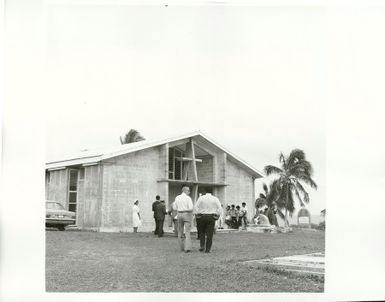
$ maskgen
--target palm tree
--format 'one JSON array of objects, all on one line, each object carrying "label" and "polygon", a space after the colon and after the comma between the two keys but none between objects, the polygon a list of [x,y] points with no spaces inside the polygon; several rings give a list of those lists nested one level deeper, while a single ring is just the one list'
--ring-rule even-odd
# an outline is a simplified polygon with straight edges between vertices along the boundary
[{"label": "palm tree", "polygon": [[127,144],[131,143],[145,140],[145,139],[140,133],[140,132],[135,129],[131,129],[130,131],[126,133],[124,137],[120,137],[120,140],[121,144]]},{"label": "palm tree", "polygon": [[309,203],[309,195],[304,188],[302,182],[317,190],[317,185],[312,178],[313,170],[311,163],[306,160],[304,151],[297,149],[291,151],[290,155],[286,157],[280,152],[279,160],[281,164],[281,168],[270,165],[265,166],[264,171],[267,175],[275,174],[279,177],[275,180],[274,189],[277,189],[278,194],[276,202],[279,209],[285,209],[285,223],[287,226],[287,214],[290,213],[290,217],[295,209],[294,195],[302,206],[306,205],[303,203]]},{"label": "palm tree", "polygon": [[279,197],[279,191],[278,189],[279,181],[280,180],[276,179],[271,183],[270,182],[269,188],[264,182],[263,185],[263,189],[265,193],[266,194],[260,193],[259,197],[256,201],[256,208],[261,205],[265,204],[267,205],[269,210],[273,210],[273,205],[276,204],[277,206],[277,212],[281,219],[285,220],[285,216],[282,211],[282,208],[284,208],[280,202]]}]

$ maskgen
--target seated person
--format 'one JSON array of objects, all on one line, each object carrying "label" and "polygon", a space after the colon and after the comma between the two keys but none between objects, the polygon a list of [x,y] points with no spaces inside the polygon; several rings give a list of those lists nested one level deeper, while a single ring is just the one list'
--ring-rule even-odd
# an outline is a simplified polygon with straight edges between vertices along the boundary
[{"label": "seated person", "polygon": [[254,220],[255,224],[260,225],[269,225],[270,227],[270,223],[268,218],[264,213],[268,210],[268,206],[265,204],[261,206],[257,209],[257,213],[254,217]]},{"label": "seated person", "polygon": [[260,215],[256,215],[254,219],[255,223],[255,224],[262,225],[270,225],[270,223],[268,217],[263,214],[258,214]]}]

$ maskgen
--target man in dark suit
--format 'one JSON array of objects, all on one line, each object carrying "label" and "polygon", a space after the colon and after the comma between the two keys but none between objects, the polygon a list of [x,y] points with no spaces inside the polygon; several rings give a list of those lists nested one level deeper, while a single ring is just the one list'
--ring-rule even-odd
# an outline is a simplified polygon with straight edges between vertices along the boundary
[{"label": "man in dark suit", "polygon": [[160,203],[160,196],[158,195],[156,196],[156,200],[157,201],[153,202],[152,207],[152,211],[154,212],[155,228],[154,234],[156,235],[158,234],[157,231],[157,227],[158,223],[157,225],[156,210],[157,207]]},{"label": "man in dark suit", "polygon": [[161,200],[159,204],[157,206],[155,210],[155,217],[157,225],[156,228],[156,232],[158,235],[158,237],[162,237],[164,233],[163,228],[165,217],[165,216],[167,213],[164,200]]}]

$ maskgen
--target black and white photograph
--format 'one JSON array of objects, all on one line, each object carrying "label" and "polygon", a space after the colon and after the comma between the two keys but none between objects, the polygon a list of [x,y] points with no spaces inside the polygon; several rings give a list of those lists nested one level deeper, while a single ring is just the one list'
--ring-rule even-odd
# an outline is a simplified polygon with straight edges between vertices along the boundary
[{"label": "black and white photograph", "polygon": [[[144,6],[88,6],[53,4],[47,6],[46,65],[49,76],[49,94],[57,100],[47,116],[46,215],[46,291],[54,292],[324,292],[325,219],[325,110],[323,100],[326,83],[322,33],[322,8],[266,8],[250,7],[154,5]],[[168,282],[160,282],[166,275]]]},{"label": "black and white photograph", "polygon": [[360,301],[385,298],[383,287],[385,263],[382,257],[385,248],[382,198],[385,186],[383,128],[385,108],[383,83],[385,62],[385,7],[328,6],[323,0],[288,4],[259,1],[172,1],[70,0],[18,1],[5,4],[5,94],[2,149],[4,197],[13,201],[2,210],[2,271],[4,301],[24,301],[28,295],[35,301],[93,298],[96,302],[111,297],[118,302],[144,292],[156,300],[158,294],[200,294],[220,300],[234,299],[239,292],[247,299],[263,299],[267,301]]}]

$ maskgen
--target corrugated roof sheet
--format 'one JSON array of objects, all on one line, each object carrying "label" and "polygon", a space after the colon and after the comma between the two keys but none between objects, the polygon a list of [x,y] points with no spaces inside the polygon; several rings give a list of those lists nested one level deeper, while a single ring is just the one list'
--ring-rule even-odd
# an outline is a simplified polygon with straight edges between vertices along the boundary
[{"label": "corrugated roof sheet", "polygon": [[52,169],[69,166],[94,163],[103,160],[130,153],[176,141],[196,136],[200,136],[228,154],[232,160],[251,170],[256,177],[263,177],[264,174],[236,156],[215,142],[200,131],[196,131],[163,139],[146,140],[133,143],[127,144],[106,148],[91,150],[86,150],[73,154],[65,155],[57,159],[48,161],[46,164],[46,169]]}]

